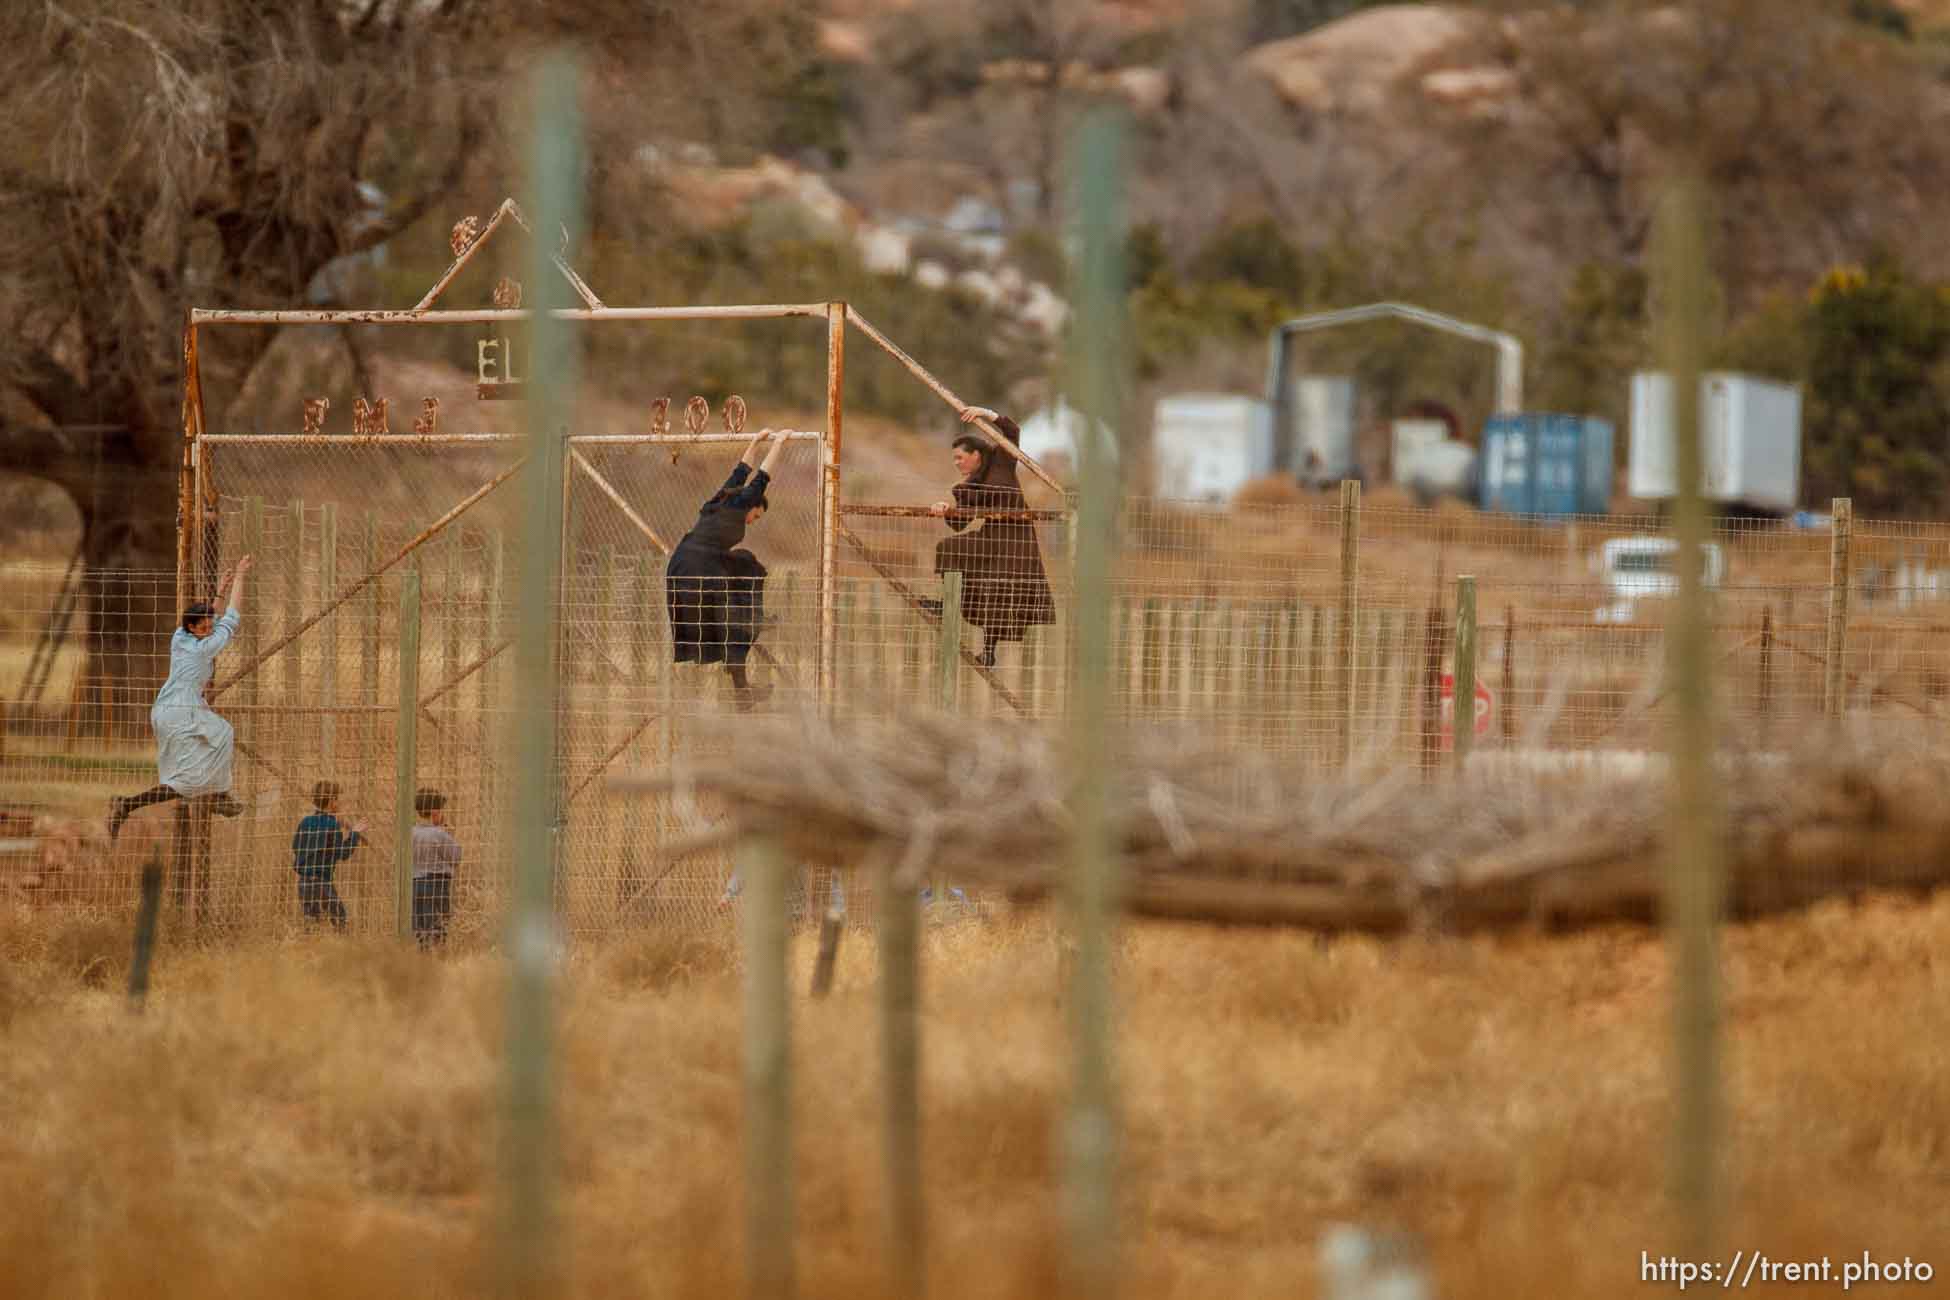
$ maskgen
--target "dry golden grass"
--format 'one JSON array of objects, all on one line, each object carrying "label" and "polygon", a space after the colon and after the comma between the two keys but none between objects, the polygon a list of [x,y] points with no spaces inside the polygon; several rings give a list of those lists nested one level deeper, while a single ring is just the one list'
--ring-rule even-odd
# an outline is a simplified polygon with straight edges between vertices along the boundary
[{"label": "dry golden grass", "polygon": [[[1406,1226],[1428,1237],[1444,1297],[1640,1296],[1639,1252],[1676,1249],[1660,1211],[1667,979],[1658,940],[1642,931],[1395,945],[1142,925],[1121,944],[1124,1221],[1137,1296],[1310,1296],[1316,1237],[1334,1219]],[[120,936],[96,920],[0,913],[0,1296],[478,1296],[491,1235],[502,966],[483,950],[426,958],[390,944],[314,938],[223,949],[165,948],[146,1015],[122,1007]],[[1950,1156],[1950,1057],[1939,1032],[1950,980],[1950,899],[1826,905],[1804,916],[1730,929],[1726,941],[1733,1245],[1787,1256],[1931,1253],[1950,1240],[1942,1173]],[[738,1286],[740,997],[729,928],[716,933],[636,937],[574,955],[563,984],[561,1107],[570,1296],[723,1296]],[[1044,1296],[1053,1285],[1057,1158],[1051,1130],[1065,1086],[1059,935],[1034,916],[931,931],[925,967],[925,1105],[933,1280],[938,1295]],[[881,1295],[872,944],[849,935],[832,998],[796,1007],[800,1260],[809,1296]],[[802,935],[793,959],[802,987],[811,945]]]}]

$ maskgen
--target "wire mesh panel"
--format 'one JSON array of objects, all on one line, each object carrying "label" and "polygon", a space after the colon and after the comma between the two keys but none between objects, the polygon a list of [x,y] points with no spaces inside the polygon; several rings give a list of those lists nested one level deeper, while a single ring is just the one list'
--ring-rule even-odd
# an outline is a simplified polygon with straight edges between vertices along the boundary
[{"label": "wire mesh panel", "polygon": [[[47,565],[7,569],[6,889],[42,903],[127,907],[140,855],[159,851],[171,864],[171,897],[208,925],[308,925],[292,843],[322,781],[336,784],[335,817],[366,823],[365,842],[334,873],[352,930],[396,929],[401,825],[419,788],[438,791],[467,865],[456,882],[455,931],[490,930],[506,874],[515,546],[505,524],[519,477],[481,492],[520,461],[513,442],[443,447],[209,440],[202,479],[218,507],[203,529],[213,557],[189,594],[213,596],[215,575],[247,551],[256,557],[235,640],[220,655],[207,700],[234,730],[236,817],[169,804],[139,811],[112,847],[104,827],[110,799],[154,784],[156,753],[148,716],[178,618],[175,574],[82,574]],[[1673,579],[1670,540],[1652,516],[1533,521],[1446,510],[1368,507],[1344,519],[1337,503],[1218,508],[1132,499],[1122,512],[1112,614],[1111,698],[1121,717],[1334,768],[1445,764],[1457,727],[1455,577],[1470,573],[1477,593],[1476,696],[1465,712],[1480,760],[1553,767],[1578,754],[1639,765],[1662,745],[1667,707],[1664,624]],[[567,548],[555,631],[560,709],[557,881],[570,929],[584,935],[644,923],[697,924],[726,902],[732,864],[718,849],[687,850],[733,812],[697,795],[615,795],[607,775],[724,762],[746,711],[813,709],[868,719],[920,710],[1040,724],[1063,717],[1072,691],[1068,517],[1050,506],[1019,520],[1049,583],[1048,622],[969,596],[993,572],[943,543],[982,534],[987,518],[958,531],[921,501],[840,515],[840,574],[828,590],[819,582],[819,442],[803,436],[783,450],[767,511],[742,542],[765,565],[739,681],[724,662],[678,656],[667,559],[742,447],[577,439],[565,479]],[[1937,725],[1950,687],[1942,601],[1950,597],[1950,528],[1876,520],[1830,529],[1723,520],[1708,557],[1720,710],[1730,744],[1768,752],[1788,747],[1832,710],[1890,733]],[[844,863],[807,863],[808,899],[825,898]],[[414,760],[401,778],[403,700],[409,697]],[[847,901],[855,917],[872,907],[862,890]]]},{"label": "wire mesh panel", "polygon": [[174,573],[86,571],[57,565],[16,563],[0,566],[0,903],[96,910],[133,907],[140,870],[151,855],[168,851],[156,825],[147,823],[111,847],[104,825],[112,797],[140,791],[156,782],[156,751],[149,723],[155,687],[167,673],[171,633],[178,624]]},{"label": "wire mesh panel", "polygon": [[[571,932],[604,931],[627,918],[698,917],[716,908],[731,870],[720,854],[695,854],[671,861],[664,847],[710,829],[712,812],[682,799],[612,795],[603,779],[616,771],[668,766],[676,756],[708,762],[714,746],[698,722],[750,707],[759,695],[778,708],[812,705],[819,648],[819,437],[797,433],[776,448],[763,516],[746,526],[740,546],[763,566],[764,579],[667,578],[670,557],[699,520],[701,507],[723,487],[750,440],[726,434],[712,439],[594,436],[571,438],[560,640],[562,705],[560,743],[565,784],[563,899]],[[738,667],[751,673],[742,689],[722,658],[700,663],[695,629],[681,663],[670,612],[679,612],[679,630],[700,620],[723,622],[732,603],[749,610],[747,636],[757,643]]]},{"label": "wire mesh panel", "polygon": [[[232,657],[211,687],[212,702],[235,721],[240,752],[247,755],[250,825],[213,828],[212,863],[229,865],[238,881],[264,882],[248,865],[274,853],[277,827],[302,815],[320,781],[338,785],[343,806],[359,810],[390,843],[395,831],[400,690],[409,676],[417,697],[415,778],[446,796],[449,820],[476,832],[498,812],[495,716],[509,671],[505,611],[512,607],[510,551],[521,449],[514,439],[492,435],[443,439],[213,436],[202,440],[200,477],[214,512],[199,540],[204,560],[197,580],[204,585],[246,553],[255,556],[250,608]],[[394,875],[379,853],[368,851],[348,857],[337,876],[355,928],[378,932],[394,928]],[[417,614],[408,628],[401,619],[400,578],[409,572],[418,580]],[[488,915],[485,904],[463,883],[457,893],[461,917]],[[240,904],[257,913],[281,911],[296,885],[286,880],[276,906],[260,899]],[[213,866],[220,895],[230,878]]]}]

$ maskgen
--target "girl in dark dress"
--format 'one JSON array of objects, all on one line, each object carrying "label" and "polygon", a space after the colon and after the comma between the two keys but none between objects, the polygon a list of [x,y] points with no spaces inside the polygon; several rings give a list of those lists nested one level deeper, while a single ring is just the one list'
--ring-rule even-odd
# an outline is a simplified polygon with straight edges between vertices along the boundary
[{"label": "girl in dark dress", "polygon": [[[1028,509],[1014,458],[974,432],[959,436],[953,444],[955,465],[965,477],[952,488],[953,501],[936,502],[930,509],[958,534],[936,544],[935,573],[959,571],[963,574],[962,613],[966,620],[982,628],[986,638],[977,659],[986,667],[994,666],[996,642],[1021,640],[1027,626],[1054,623],[1053,602],[1033,524],[1026,520],[981,520],[974,511]],[[985,407],[968,407],[960,414],[964,424],[986,417],[1014,444],[1020,444],[1020,430],[1014,422]],[[943,605],[936,599],[921,602],[937,614]]]},{"label": "girl in dark dress", "polygon": [[754,555],[740,546],[747,528],[765,515],[771,468],[786,444],[782,434],[776,438],[761,465],[757,464],[758,447],[774,434],[765,428],[753,439],[721,489],[701,507],[698,520],[672,552],[666,566],[666,594],[676,662],[724,663],[733,684],[738,709],[748,711],[770,694],[769,689],[750,686],[745,664],[759,632],[766,568]]}]

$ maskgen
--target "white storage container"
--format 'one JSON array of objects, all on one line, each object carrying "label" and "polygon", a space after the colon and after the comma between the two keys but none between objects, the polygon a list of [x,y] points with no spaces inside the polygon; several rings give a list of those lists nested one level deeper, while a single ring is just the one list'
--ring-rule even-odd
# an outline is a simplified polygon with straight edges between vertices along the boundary
[{"label": "white storage container", "polygon": [[[1702,492],[1710,502],[1786,514],[1798,505],[1801,446],[1801,394],[1797,387],[1746,375],[1715,371],[1701,377]],[[1632,379],[1628,491],[1634,498],[1663,501],[1676,495],[1674,431],[1671,424],[1670,379],[1660,372],[1639,372]]]},{"label": "white storage container", "polygon": [[1271,473],[1274,466],[1270,409],[1259,399],[1220,394],[1180,394],[1159,399],[1154,409],[1153,450],[1157,474],[1156,493],[1165,498],[1225,502],[1249,480]]},{"label": "white storage container", "polygon": [[1313,488],[1359,476],[1355,444],[1355,385],[1350,377],[1303,374],[1294,378],[1289,399],[1291,426],[1286,444],[1275,451],[1279,466]]}]

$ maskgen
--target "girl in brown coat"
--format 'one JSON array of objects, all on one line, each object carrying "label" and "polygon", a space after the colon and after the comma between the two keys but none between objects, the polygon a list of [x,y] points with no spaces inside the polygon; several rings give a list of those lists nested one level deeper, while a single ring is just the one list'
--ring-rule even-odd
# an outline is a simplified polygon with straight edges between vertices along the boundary
[{"label": "girl in brown coat", "polygon": [[[1021,640],[1026,626],[1053,624],[1054,606],[1033,524],[1026,520],[983,519],[982,511],[1027,510],[1015,458],[973,431],[957,438],[953,445],[954,462],[964,478],[952,487],[953,500],[936,502],[930,509],[957,534],[936,544],[935,573],[959,571],[963,574],[962,617],[984,630],[986,640],[977,658],[985,666],[994,666],[996,642]],[[960,414],[964,424],[985,417],[1013,443],[1020,445],[1020,430],[1014,422],[987,408],[968,407]],[[943,606],[939,599],[921,602],[937,614]]]}]

